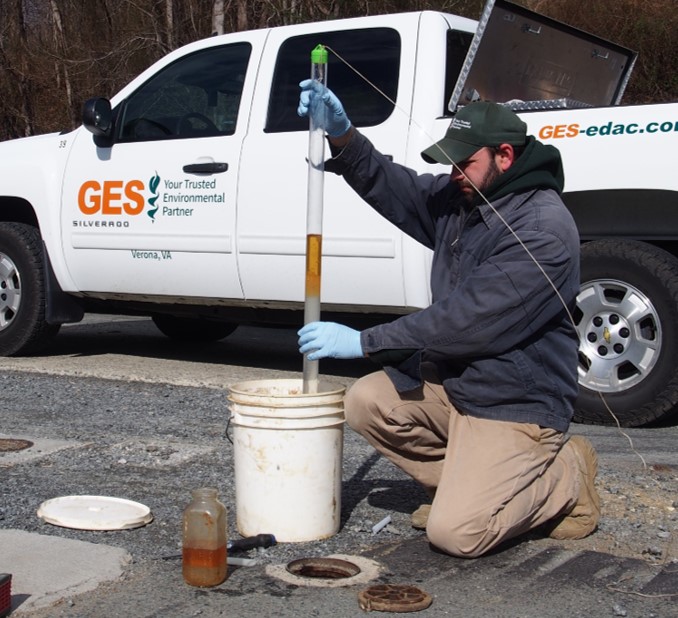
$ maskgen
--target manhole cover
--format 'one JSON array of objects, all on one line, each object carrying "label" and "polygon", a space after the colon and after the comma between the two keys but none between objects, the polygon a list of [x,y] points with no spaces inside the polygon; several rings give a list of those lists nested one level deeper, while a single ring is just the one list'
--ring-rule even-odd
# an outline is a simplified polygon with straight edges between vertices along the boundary
[{"label": "manhole cover", "polygon": [[20,451],[29,448],[33,446],[33,442],[26,440],[22,439],[0,438],[0,453],[9,452]]},{"label": "manhole cover", "polygon": [[358,596],[361,609],[368,611],[397,612],[414,612],[428,608],[432,602],[432,598],[429,594],[415,586],[406,584],[378,584],[360,592]]},{"label": "manhole cover", "polygon": [[299,559],[288,563],[287,568],[288,572],[300,577],[326,579],[339,579],[353,577],[361,572],[361,569],[354,563],[344,560],[333,558],[317,558],[316,557]]}]

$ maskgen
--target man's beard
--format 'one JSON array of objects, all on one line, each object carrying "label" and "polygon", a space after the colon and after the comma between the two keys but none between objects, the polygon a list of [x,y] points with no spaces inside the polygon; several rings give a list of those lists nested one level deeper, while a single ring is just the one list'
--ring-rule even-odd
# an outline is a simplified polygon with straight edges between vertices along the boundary
[{"label": "man's beard", "polygon": [[467,188],[467,191],[462,191],[463,198],[466,203],[470,203],[475,199],[479,192],[484,195],[487,188],[491,186],[502,173],[495,161],[491,160],[489,164],[487,172],[475,189],[465,177],[459,183],[459,188],[462,189]]}]

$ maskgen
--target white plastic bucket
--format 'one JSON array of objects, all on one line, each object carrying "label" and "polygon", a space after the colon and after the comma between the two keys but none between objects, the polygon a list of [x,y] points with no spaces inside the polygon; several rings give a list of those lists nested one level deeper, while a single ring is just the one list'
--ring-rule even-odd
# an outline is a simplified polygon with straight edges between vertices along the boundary
[{"label": "white plastic bucket", "polygon": [[233,385],[230,389],[231,421],[233,428],[237,529],[244,537],[271,532],[279,542],[302,542],[330,537],[338,531],[340,522],[344,415],[343,400],[345,388],[340,385],[320,382],[318,393],[304,394],[302,379],[253,380]]}]

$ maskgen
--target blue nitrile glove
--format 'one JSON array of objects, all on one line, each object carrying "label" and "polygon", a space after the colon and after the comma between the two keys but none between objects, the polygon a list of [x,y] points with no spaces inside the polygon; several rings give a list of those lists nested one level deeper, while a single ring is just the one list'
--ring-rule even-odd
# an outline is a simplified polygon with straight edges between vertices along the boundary
[{"label": "blue nitrile glove", "polygon": [[344,110],[342,103],[332,91],[325,87],[317,80],[307,79],[300,83],[301,92],[299,104],[297,112],[299,116],[304,117],[308,116],[309,110],[314,108],[313,99],[318,96],[325,105],[326,111],[324,123],[324,127],[327,134],[332,137],[339,137],[347,133],[351,126],[351,123]]},{"label": "blue nitrile glove", "polygon": [[314,361],[324,358],[350,359],[364,357],[360,341],[360,332],[340,324],[329,322],[311,322],[298,331],[299,339],[300,353],[312,352],[307,356],[308,360]]}]

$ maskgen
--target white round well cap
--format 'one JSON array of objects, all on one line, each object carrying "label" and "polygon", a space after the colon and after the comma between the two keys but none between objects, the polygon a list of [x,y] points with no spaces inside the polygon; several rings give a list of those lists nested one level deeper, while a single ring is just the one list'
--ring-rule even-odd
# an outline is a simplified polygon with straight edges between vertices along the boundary
[{"label": "white round well cap", "polygon": [[37,510],[37,515],[47,523],[63,527],[84,530],[116,530],[136,528],[148,524],[153,518],[149,508],[141,503],[115,497],[99,496],[80,496],[75,495],[55,498],[43,502]]}]

